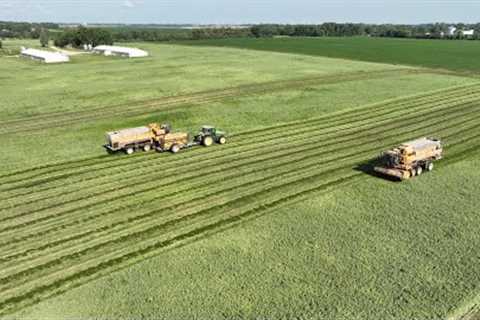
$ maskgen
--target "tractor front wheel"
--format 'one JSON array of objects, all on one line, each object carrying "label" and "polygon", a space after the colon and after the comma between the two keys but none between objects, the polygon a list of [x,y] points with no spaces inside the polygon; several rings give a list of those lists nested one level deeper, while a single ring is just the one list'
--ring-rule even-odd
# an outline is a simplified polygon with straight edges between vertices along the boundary
[{"label": "tractor front wheel", "polygon": [[223,136],[219,138],[218,143],[222,145],[226,144],[227,140],[226,137]]},{"label": "tractor front wheel", "polygon": [[130,155],[134,153],[134,148],[132,147],[130,147],[126,149],[126,154],[129,155]]},{"label": "tractor front wheel", "polygon": [[207,136],[203,138],[203,145],[207,147],[211,146],[213,143],[214,142],[212,137],[211,136]]}]

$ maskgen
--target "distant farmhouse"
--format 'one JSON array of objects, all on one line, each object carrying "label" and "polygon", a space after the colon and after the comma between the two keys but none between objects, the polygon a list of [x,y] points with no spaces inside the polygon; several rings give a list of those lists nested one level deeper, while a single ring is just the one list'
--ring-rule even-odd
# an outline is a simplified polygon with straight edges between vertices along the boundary
[{"label": "distant farmhouse", "polygon": [[142,50],[135,48],[122,47],[114,46],[101,45],[94,48],[93,47],[93,52],[96,53],[102,54],[106,56],[118,56],[131,58],[148,57],[149,53],[143,50]]},{"label": "distant farmhouse", "polygon": [[22,48],[21,53],[21,57],[29,58],[33,60],[40,61],[48,64],[55,63],[63,63],[68,62],[71,60],[68,56],[58,52],[53,52],[35,49],[27,48]]}]

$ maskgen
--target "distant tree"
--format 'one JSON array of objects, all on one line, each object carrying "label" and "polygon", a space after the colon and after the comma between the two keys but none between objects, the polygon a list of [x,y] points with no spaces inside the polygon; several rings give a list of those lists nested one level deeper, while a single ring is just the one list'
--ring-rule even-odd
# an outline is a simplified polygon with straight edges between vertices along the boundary
[{"label": "distant tree", "polygon": [[42,28],[40,32],[39,39],[40,39],[40,43],[42,47],[48,47],[49,41],[49,34],[47,29]]},{"label": "distant tree", "polygon": [[91,45],[94,47],[98,45],[113,45],[113,37],[112,32],[106,29],[96,28],[91,28],[79,27],[79,28],[67,30],[58,35],[54,41],[55,45],[59,47],[64,47],[69,45],[75,47],[83,47],[83,45]]}]

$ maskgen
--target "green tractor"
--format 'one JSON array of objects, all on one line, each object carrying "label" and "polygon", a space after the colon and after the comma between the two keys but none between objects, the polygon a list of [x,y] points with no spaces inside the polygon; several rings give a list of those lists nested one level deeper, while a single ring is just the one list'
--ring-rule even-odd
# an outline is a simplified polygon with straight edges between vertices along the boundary
[{"label": "green tractor", "polygon": [[215,127],[211,126],[203,126],[200,133],[195,136],[194,141],[197,143],[202,144],[207,147],[212,145],[214,142],[222,145],[226,143],[227,141],[225,132],[218,130]]}]

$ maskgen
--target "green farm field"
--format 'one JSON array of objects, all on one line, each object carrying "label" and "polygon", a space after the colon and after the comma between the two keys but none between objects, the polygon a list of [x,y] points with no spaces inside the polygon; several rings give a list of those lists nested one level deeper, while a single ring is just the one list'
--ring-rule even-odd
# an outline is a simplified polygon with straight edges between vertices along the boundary
[{"label": "green farm field", "polygon": [[[0,58],[2,89],[0,131],[0,315],[15,319],[36,318],[257,318],[444,318],[476,313],[480,292],[478,200],[475,193],[480,185],[480,82],[474,77],[443,70],[284,53],[197,46],[134,43],[152,53],[148,59],[128,60],[87,55],[74,56],[71,64],[49,66],[14,58]],[[187,150],[177,155],[152,153],[107,155],[102,147],[104,131],[167,121],[179,130],[197,131],[201,124],[212,124],[230,132],[228,145]],[[369,175],[360,168],[386,148],[426,134],[443,138],[446,155],[434,172],[401,184]]]},{"label": "green farm field", "polygon": [[381,62],[391,64],[398,64],[454,70],[469,73],[478,73],[480,69],[480,63],[477,57],[480,49],[480,41],[459,40],[452,41],[438,40],[380,38],[356,37],[344,37],[340,38],[330,37],[313,38],[291,37],[284,38],[238,39],[228,39],[181,42],[179,43],[191,45],[229,47],[268,51],[300,54],[374,62]]}]

